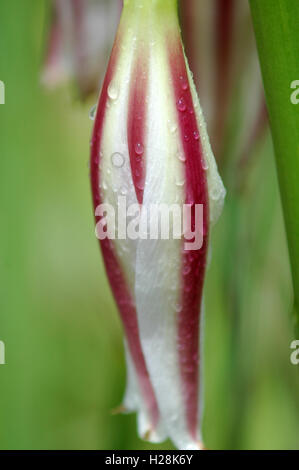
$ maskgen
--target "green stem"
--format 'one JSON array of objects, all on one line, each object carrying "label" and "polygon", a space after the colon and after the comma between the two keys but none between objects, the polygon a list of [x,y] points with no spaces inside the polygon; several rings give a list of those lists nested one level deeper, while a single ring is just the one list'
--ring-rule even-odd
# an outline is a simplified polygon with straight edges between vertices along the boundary
[{"label": "green stem", "polygon": [[291,86],[295,80],[299,80],[299,47],[298,34],[299,0],[250,0],[251,9],[262,71],[273,141],[275,150],[277,170],[285,222],[289,249],[294,291],[294,316],[296,324],[296,331],[299,335],[299,312],[298,308],[299,302],[299,104],[293,104],[291,97],[294,90]]},{"label": "green stem", "polygon": [[160,27],[164,28],[164,32],[166,31],[165,27],[169,26],[171,29],[174,25],[178,30],[178,13],[177,0],[124,0],[124,7],[122,15],[122,20],[125,24],[128,21],[132,27],[141,30],[141,36],[144,36],[145,33],[153,30],[157,31]]},{"label": "green stem", "polygon": [[173,11],[177,9],[177,0],[124,0],[124,7],[131,6],[142,8],[156,8],[160,10],[161,11]]}]

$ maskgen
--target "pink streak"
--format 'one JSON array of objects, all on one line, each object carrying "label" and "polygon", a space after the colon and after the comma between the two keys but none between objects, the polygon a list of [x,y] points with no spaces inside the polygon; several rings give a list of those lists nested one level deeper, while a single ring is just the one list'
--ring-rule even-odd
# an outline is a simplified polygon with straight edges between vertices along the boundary
[{"label": "pink streak", "polygon": [[[131,355],[136,369],[140,387],[151,419],[153,428],[156,427],[159,417],[159,412],[153,388],[151,384],[140,341],[135,303],[130,293],[123,273],[115,251],[113,243],[108,238],[100,242],[103,257],[107,273],[114,296],[119,309]],[[99,185],[100,177],[100,168],[99,170],[101,144],[108,94],[108,87],[113,75],[115,69],[118,53],[118,45],[120,41],[118,37],[117,42],[114,46],[100,97],[93,133],[91,145],[91,181],[94,210],[101,202],[101,197]],[[96,217],[96,223],[100,221],[100,217]]]},{"label": "pink streak", "polygon": [[177,42],[169,44],[170,64],[175,95],[177,104],[183,100],[186,106],[186,111],[182,111],[183,107],[179,105],[177,113],[182,142],[186,160],[185,166],[186,184],[185,204],[192,204],[192,229],[194,230],[195,221],[194,212],[195,204],[203,204],[203,245],[201,249],[196,251],[183,251],[182,262],[181,310],[178,317],[178,343],[180,371],[185,403],[186,419],[189,431],[194,439],[198,439],[198,408],[199,376],[198,372],[199,358],[199,330],[200,308],[205,273],[208,239],[208,221],[209,215],[207,185],[206,176],[202,166],[203,157],[198,126],[190,88],[186,88],[186,83],[189,83],[181,41],[177,37]]},{"label": "pink streak", "polygon": [[135,63],[131,79],[131,87],[129,100],[128,123],[127,134],[131,168],[132,172],[132,177],[138,202],[142,205],[145,180],[145,163],[144,154],[145,150],[144,145],[145,126],[146,116],[146,99],[148,79],[148,65],[146,60],[143,59],[148,55],[146,50],[141,49]]}]

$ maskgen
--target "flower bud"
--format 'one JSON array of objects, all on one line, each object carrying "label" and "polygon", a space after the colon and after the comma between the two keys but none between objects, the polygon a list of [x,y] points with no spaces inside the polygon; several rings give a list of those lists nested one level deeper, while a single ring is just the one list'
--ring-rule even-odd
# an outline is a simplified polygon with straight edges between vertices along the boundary
[{"label": "flower bud", "polygon": [[[101,232],[106,223],[103,207],[112,207],[116,216],[116,236],[99,237],[106,270],[124,327],[128,364],[128,387],[124,404],[126,409],[138,411],[142,436],[155,441],[170,437],[177,447],[183,449],[202,449],[200,423],[202,411],[200,371],[201,355],[199,340],[202,335],[201,307],[207,259],[210,225],[216,221],[222,209],[225,191],[217,170],[191,73],[185,59],[180,33],[175,0],[126,0],[124,9],[97,108],[91,145],[91,182],[97,226]],[[132,225],[153,219],[152,209],[173,208],[172,226],[176,224],[178,216],[176,209],[188,208],[190,231],[181,230],[180,236],[152,237],[147,227],[137,237],[133,237]],[[126,214],[127,232],[119,237],[122,214]],[[123,196],[126,204],[119,210]]]}]

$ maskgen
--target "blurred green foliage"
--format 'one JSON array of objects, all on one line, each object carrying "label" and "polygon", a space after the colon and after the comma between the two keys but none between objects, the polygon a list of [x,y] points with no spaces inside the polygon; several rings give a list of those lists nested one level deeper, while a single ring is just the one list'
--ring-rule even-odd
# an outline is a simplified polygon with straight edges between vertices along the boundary
[{"label": "blurred green foliage", "polygon": [[[104,271],[95,237],[88,174],[89,142],[92,124],[87,117],[92,102],[81,104],[74,99],[74,91],[66,88],[50,93],[40,87],[40,71],[43,49],[47,3],[40,0],[13,1],[0,3],[0,79],[6,84],[6,104],[0,106],[0,203],[1,207],[0,338],[6,345],[6,365],[0,366],[0,449],[128,449],[171,448],[171,443],[155,446],[144,443],[136,435],[135,416],[112,416],[111,412],[121,401],[125,384],[125,373],[121,327]],[[228,192],[224,213],[213,234],[213,253],[206,286],[205,400],[204,432],[207,448],[299,448],[299,426],[298,367],[290,364],[290,342],[294,339],[290,316],[291,286],[288,258],[271,145],[268,141],[255,158],[240,193],[230,183],[237,174],[234,167],[228,167],[225,176]]]}]

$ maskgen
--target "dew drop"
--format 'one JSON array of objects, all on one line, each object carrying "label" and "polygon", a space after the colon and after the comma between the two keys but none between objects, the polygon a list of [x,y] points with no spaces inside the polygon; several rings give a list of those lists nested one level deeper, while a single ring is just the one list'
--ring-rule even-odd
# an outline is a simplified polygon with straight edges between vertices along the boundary
[{"label": "dew drop", "polygon": [[178,153],[178,159],[182,162],[186,162],[186,158],[184,153]]},{"label": "dew drop", "polygon": [[188,90],[189,86],[189,85],[186,79],[182,76],[180,78],[181,82],[181,86],[184,91]]},{"label": "dew drop", "polygon": [[168,126],[171,133],[174,134],[177,130],[177,125],[169,120],[168,122]]},{"label": "dew drop", "polygon": [[96,166],[98,166],[99,162],[99,156],[97,155],[95,155],[92,161],[92,163]]},{"label": "dew drop", "polygon": [[195,131],[194,131],[193,135],[195,140],[199,140],[200,136],[199,132],[197,130]]},{"label": "dew drop", "polygon": [[97,110],[97,104],[96,104],[90,109],[89,116],[90,120],[94,121],[95,119],[96,114]]},{"label": "dew drop", "polygon": [[124,156],[120,153],[118,152],[116,152],[111,155],[111,159],[112,165],[116,168],[120,168],[124,166],[125,160]]},{"label": "dew drop", "polygon": [[203,159],[202,160],[202,166],[203,170],[208,170],[209,168],[209,166],[207,160]]},{"label": "dew drop", "polygon": [[177,178],[176,181],[176,185],[179,186],[183,186],[185,183],[185,179],[183,178]]},{"label": "dew drop", "polygon": [[177,303],[174,305],[175,312],[176,311],[178,313],[180,313],[182,311],[182,307],[181,304]]},{"label": "dew drop", "polygon": [[137,155],[142,155],[144,151],[144,147],[142,143],[137,142],[135,145],[135,151]]},{"label": "dew drop", "polygon": [[117,100],[119,91],[116,85],[111,82],[108,87],[108,90],[107,90],[109,98],[114,101]]},{"label": "dew drop", "polygon": [[145,186],[145,185],[144,181],[140,181],[136,183],[136,186],[138,189],[143,191]]},{"label": "dew drop", "polygon": [[186,109],[186,104],[184,99],[183,97],[179,99],[177,103],[178,110],[182,112],[184,112]]},{"label": "dew drop", "polygon": [[191,267],[188,265],[186,265],[183,270],[183,274],[186,276],[187,275],[191,272]]}]

